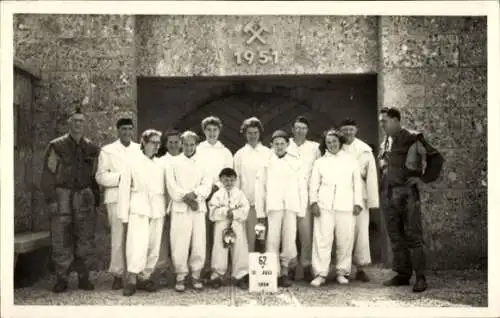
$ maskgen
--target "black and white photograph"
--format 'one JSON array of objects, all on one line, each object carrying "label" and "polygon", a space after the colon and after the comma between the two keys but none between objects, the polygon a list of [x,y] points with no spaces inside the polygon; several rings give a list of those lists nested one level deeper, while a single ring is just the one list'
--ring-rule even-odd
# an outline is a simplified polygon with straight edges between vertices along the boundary
[{"label": "black and white photograph", "polygon": [[499,159],[499,1],[388,1],[281,1],[3,1],[2,6],[1,87],[1,271],[2,317],[49,317],[74,315],[104,317],[106,313],[140,316],[315,316],[426,316],[499,317],[499,230],[499,181],[495,165]]}]

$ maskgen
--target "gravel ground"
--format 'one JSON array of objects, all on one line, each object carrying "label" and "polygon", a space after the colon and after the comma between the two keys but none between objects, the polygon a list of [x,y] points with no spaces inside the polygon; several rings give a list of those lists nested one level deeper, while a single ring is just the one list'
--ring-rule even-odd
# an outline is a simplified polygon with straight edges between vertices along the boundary
[{"label": "gravel ground", "polygon": [[170,287],[165,287],[154,293],[139,292],[132,297],[123,297],[120,291],[110,291],[111,277],[106,273],[100,272],[94,274],[93,279],[97,289],[93,292],[87,292],[76,290],[76,276],[70,283],[70,289],[67,293],[56,295],[50,291],[53,282],[52,278],[48,277],[38,282],[33,287],[16,289],[14,293],[14,304],[19,305],[172,305],[182,306],[199,305],[238,306],[338,306],[361,307],[415,306],[424,307],[480,307],[487,306],[487,270],[450,271],[433,273],[428,276],[429,289],[425,292],[420,294],[411,293],[411,286],[392,288],[382,286],[382,281],[391,277],[392,273],[389,269],[369,268],[368,272],[372,279],[369,283],[352,282],[347,286],[343,286],[333,283],[315,290],[304,283],[297,283],[289,289],[281,289],[275,294],[251,294],[236,287],[227,286],[217,290],[209,289],[199,292],[189,290],[182,294],[177,293]]}]

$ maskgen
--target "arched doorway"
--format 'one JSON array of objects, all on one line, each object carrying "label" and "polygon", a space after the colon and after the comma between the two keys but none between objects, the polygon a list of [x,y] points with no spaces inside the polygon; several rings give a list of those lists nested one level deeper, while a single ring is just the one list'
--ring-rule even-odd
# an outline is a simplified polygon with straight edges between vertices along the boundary
[{"label": "arched doorway", "polygon": [[[265,130],[263,137],[263,144],[269,144],[270,137],[274,130],[282,129],[290,133],[291,123],[298,115],[306,116],[310,122],[310,130],[309,139],[318,141],[323,131],[346,117],[350,117],[356,120],[360,129],[358,137],[371,145],[379,145],[378,131],[377,79],[376,74],[357,74],[355,75],[322,75],[230,77],[156,78],[138,78],[138,124],[139,132],[149,128],[164,130],[168,128],[176,128],[180,130],[190,129],[202,135],[200,124],[202,119],[211,115],[219,117],[224,125],[220,138],[233,154],[246,143],[239,131],[243,120],[252,116],[258,117],[263,123]],[[387,262],[385,257],[390,254],[387,243],[387,235],[379,212],[371,216],[370,236],[373,262]]]}]

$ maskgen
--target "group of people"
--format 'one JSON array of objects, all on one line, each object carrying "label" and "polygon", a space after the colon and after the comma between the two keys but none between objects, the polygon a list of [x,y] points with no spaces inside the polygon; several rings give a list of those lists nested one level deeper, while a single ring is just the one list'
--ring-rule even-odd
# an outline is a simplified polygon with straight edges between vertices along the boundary
[{"label": "group of people", "polygon": [[[309,121],[299,116],[291,125],[292,136],[281,130],[273,132],[270,148],[261,143],[264,127],[258,118],[252,117],[242,121],[241,132],[248,142],[233,155],[219,140],[223,122],[213,116],[202,119],[201,126],[205,140],[192,131],[168,131],[162,133],[151,128],[143,132],[139,143],[133,142],[134,124],[131,118],[122,118],[117,121],[118,140],[101,148],[83,136],[85,116],[78,109],[69,118],[69,133],[50,142],[45,154],[42,186],[51,214],[52,256],[55,267],[56,281],[52,291],[59,293],[67,290],[70,266],[74,263],[79,278],[78,287],[85,290],[95,289],[89,278],[91,255],[94,251],[95,209],[100,203],[100,194],[102,188],[111,230],[111,257],[109,271],[114,277],[112,289],[123,289],[124,296],[131,296],[139,289],[154,292],[158,287],[155,273],[172,265],[176,277],[175,291],[184,292],[188,282],[193,289],[200,290],[207,284],[215,288],[220,287],[227,272],[229,255],[231,260],[230,274],[240,288],[248,289],[249,252],[274,252],[278,268],[278,286],[289,287],[295,279],[298,265],[303,268],[303,279],[315,287],[325,285],[333,258],[336,279],[339,284],[348,284],[350,279],[370,281],[364,268],[371,263],[369,239],[369,209],[379,208],[379,192],[382,196],[390,238],[393,245],[395,277],[383,284],[390,286],[408,285],[414,269],[417,279],[413,289],[417,292],[426,290],[425,269],[417,181],[425,168],[425,153],[415,134],[401,127],[398,109],[382,109],[380,121],[387,134],[379,157],[383,183],[380,188],[376,160],[371,147],[356,137],[358,127],[353,119],[345,119],[338,128],[327,129],[319,143],[307,139]],[[357,268],[351,276],[352,264]]]}]

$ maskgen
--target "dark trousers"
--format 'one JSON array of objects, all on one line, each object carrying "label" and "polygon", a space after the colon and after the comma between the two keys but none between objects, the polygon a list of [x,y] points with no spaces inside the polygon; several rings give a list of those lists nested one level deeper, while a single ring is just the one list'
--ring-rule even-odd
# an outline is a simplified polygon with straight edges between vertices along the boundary
[{"label": "dark trousers", "polygon": [[73,264],[80,275],[87,275],[91,267],[91,262],[95,247],[94,237],[96,217],[94,203],[94,196],[90,188],[74,191],[75,190],[57,188],[57,208],[52,212],[50,226],[51,227],[52,257],[56,275],[61,278],[67,279],[71,265]]},{"label": "dark trousers", "polygon": [[392,247],[393,255],[393,262],[392,267],[395,272],[404,277],[411,277],[414,270],[417,276],[425,275],[426,263],[426,258],[424,248],[423,233],[421,216],[420,197],[419,191],[417,185],[411,186],[400,186],[394,187],[388,186],[383,192],[385,196],[383,204],[383,210]]},{"label": "dark trousers", "polygon": [[207,207],[206,220],[206,255],[204,268],[202,270],[202,275],[209,275],[211,272],[211,262],[213,245],[214,237],[214,223],[210,220],[209,219],[209,213],[208,204],[209,200],[207,200],[206,203]]}]

